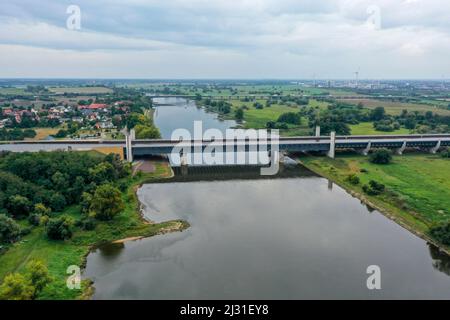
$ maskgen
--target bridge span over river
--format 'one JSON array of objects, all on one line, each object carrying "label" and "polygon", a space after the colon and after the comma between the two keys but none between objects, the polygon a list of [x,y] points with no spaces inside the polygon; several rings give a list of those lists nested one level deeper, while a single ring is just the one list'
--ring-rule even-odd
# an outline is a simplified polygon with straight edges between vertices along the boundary
[{"label": "bridge span over river", "polygon": [[262,149],[270,151],[276,142],[279,152],[323,152],[334,158],[336,150],[353,149],[367,155],[371,148],[389,148],[400,154],[407,148],[417,148],[435,153],[442,147],[450,147],[450,134],[410,135],[353,136],[337,136],[333,133],[328,136],[281,137],[277,140],[240,139],[228,140],[192,140],[184,141],[161,139],[144,140],[134,139],[133,129],[131,133],[127,135],[125,140],[62,140],[40,141],[13,141],[0,143],[0,151],[10,151],[15,152],[65,149],[66,150],[87,150],[105,148],[115,148],[123,151],[123,155],[128,161],[132,161],[135,156],[144,156],[169,154],[177,147],[192,152],[211,147],[223,148],[223,153],[232,150],[258,151]]}]

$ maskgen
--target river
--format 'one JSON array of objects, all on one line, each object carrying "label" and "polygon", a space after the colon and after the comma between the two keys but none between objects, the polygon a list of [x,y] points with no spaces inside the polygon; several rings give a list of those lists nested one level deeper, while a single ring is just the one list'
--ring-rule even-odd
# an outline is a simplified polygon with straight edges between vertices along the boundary
[{"label": "river", "polygon": [[[145,184],[137,193],[145,208],[144,216],[151,221],[185,219],[192,225],[188,230],[120,244],[110,244],[96,249],[88,257],[84,276],[95,280],[95,299],[362,299],[413,299],[450,298],[450,259],[435,248],[379,213],[368,208],[341,188],[301,167],[286,169],[279,177],[263,178],[244,172],[227,175],[219,167],[216,174],[192,174],[162,183]],[[367,267],[377,265],[381,271],[381,289],[369,290],[366,283],[368,276]]]}]

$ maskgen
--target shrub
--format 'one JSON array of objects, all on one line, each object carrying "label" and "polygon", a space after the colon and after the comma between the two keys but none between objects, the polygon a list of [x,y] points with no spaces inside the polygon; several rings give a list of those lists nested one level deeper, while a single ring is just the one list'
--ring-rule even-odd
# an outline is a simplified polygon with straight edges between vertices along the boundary
[{"label": "shrub", "polygon": [[447,222],[442,222],[434,225],[430,228],[429,232],[431,236],[441,243],[445,245],[450,245],[450,221],[445,221]]},{"label": "shrub", "polygon": [[18,224],[11,218],[3,214],[0,214],[0,243],[3,242],[13,242],[17,240],[19,238],[20,234],[20,228]]},{"label": "shrub", "polygon": [[371,180],[368,185],[364,185],[362,188],[365,193],[369,195],[378,195],[384,192],[385,188],[384,184],[379,183],[373,180]]},{"label": "shrub", "polygon": [[33,213],[32,215],[31,213],[28,219],[29,223],[34,226],[38,226],[40,223],[41,215],[40,215]]},{"label": "shrub", "polygon": [[27,264],[25,272],[26,278],[28,278],[35,289],[34,292],[34,297],[41,292],[44,287],[51,281],[48,271],[47,267],[42,260],[32,260]]},{"label": "shrub", "polygon": [[369,159],[370,162],[377,164],[388,164],[390,163],[392,159],[392,155],[390,150],[383,148],[381,149],[379,149],[370,154]]},{"label": "shrub", "polygon": [[347,177],[347,182],[348,180],[351,184],[355,185],[358,185],[360,182],[360,178],[355,174],[351,174]]},{"label": "shrub", "polygon": [[24,276],[18,273],[14,273],[6,276],[0,288],[0,300],[31,300],[35,295],[35,289],[30,280]]},{"label": "shrub", "polygon": [[446,147],[448,148],[444,149],[441,153],[441,156],[444,158],[450,158],[450,148]]},{"label": "shrub", "polygon": [[69,218],[65,217],[61,217],[54,219],[50,219],[47,224],[46,227],[47,236],[51,239],[56,240],[63,240],[71,238],[72,234],[72,222]]},{"label": "shrub", "polygon": [[36,298],[37,296],[51,280],[47,267],[41,260],[32,260],[26,265],[24,274],[17,273],[13,273],[6,276],[0,288],[0,300],[31,300]]},{"label": "shrub", "polygon": [[80,220],[77,220],[75,224],[78,227],[84,230],[91,231],[89,230],[94,230],[96,226],[96,220],[90,217],[87,217]]}]

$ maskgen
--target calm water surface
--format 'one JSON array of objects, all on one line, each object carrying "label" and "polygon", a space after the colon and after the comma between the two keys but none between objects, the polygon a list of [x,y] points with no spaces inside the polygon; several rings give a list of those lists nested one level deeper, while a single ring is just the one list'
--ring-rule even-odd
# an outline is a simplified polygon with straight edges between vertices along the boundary
[{"label": "calm water surface", "polygon": [[[189,221],[191,227],[185,231],[117,245],[109,245],[96,250],[88,256],[85,275],[95,281],[95,299],[241,299],[364,298],[373,299],[396,298],[450,298],[449,260],[421,239],[416,237],[376,211],[371,211],[339,187],[333,186],[324,178],[309,176],[278,179],[243,179],[163,183],[143,185],[138,196],[145,206],[145,215],[149,220],[160,221],[179,218]],[[366,267],[377,264],[381,269],[381,290],[368,290],[366,286]]]},{"label": "calm water surface", "polygon": [[214,128],[221,130],[223,133],[227,129],[236,125],[236,122],[232,120],[223,120],[219,119],[217,114],[207,112],[202,108],[198,108],[193,101],[180,98],[155,98],[154,101],[163,105],[156,108],[154,116],[154,123],[160,130],[162,137],[165,138],[170,139],[173,131],[179,128],[183,128],[193,132],[193,125],[194,121],[202,121],[203,126],[203,130]]},{"label": "calm water surface", "polygon": [[[95,299],[272,299],[333,298],[337,299],[434,298],[450,298],[450,262],[448,257],[377,212],[369,209],[339,187],[300,168],[284,173],[285,178],[267,179],[256,179],[255,175],[232,173],[221,168],[206,175],[176,178],[171,182],[144,185],[137,194],[144,206],[146,219],[158,222],[174,219],[185,219],[192,225],[188,230],[122,244],[106,245],[92,252],[88,257],[84,275],[95,281]],[[208,113],[183,99],[163,99],[155,101],[165,105],[157,107],[154,119],[164,138],[169,138],[174,129],[185,128],[192,131],[194,120],[202,120],[204,129],[217,128],[223,131],[235,125],[234,121],[220,121],[215,114]],[[378,265],[381,269],[381,290],[368,290],[366,284],[367,277],[366,270],[369,265]]]}]

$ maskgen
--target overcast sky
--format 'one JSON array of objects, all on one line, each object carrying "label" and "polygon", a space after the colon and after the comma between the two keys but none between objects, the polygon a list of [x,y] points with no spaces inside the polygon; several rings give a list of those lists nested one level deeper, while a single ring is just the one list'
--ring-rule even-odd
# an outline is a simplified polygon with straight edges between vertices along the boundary
[{"label": "overcast sky", "polygon": [[[450,78],[450,0],[200,0],[0,0],[0,77],[180,78],[352,78],[355,71],[360,71],[360,78]],[[71,4],[79,6],[81,13],[81,28],[72,30],[67,27],[68,14],[67,9]]]}]

